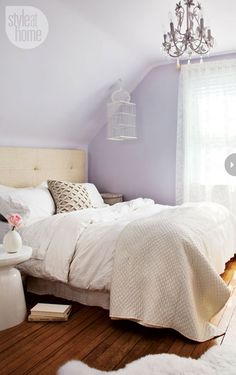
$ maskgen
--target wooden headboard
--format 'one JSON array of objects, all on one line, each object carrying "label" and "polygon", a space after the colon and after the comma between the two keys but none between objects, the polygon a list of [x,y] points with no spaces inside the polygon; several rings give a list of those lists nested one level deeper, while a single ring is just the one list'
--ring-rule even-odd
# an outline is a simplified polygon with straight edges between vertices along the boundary
[{"label": "wooden headboard", "polygon": [[85,151],[81,150],[44,149],[36,148],[0,147],[0,184],[17,187],[35,186],[48,179],[56,179],[65,180],[73,182],[85,182],[85,164],[86,158]]}]

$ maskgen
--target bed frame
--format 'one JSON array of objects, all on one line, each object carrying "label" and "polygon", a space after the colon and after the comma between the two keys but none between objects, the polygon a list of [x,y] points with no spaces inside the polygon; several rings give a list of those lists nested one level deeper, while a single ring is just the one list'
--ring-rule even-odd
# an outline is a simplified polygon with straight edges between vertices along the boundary
[{"label": "bed frame", "polygon": [[85,182],[86,174],[86,170],[85,166],[86,160],[86,155],[84,150],[53,149],[6,147],[0,147],[0,184],[16,187],[36,186],[48,179],[56,179],[65,180],[73,182]]}]

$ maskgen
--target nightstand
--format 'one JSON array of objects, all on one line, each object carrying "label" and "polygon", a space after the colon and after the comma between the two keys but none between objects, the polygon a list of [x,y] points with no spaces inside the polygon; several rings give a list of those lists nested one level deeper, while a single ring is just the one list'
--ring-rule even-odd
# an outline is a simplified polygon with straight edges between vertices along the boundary
[{"label": "nightstand", "polygon": [[22,249],[15,253],[7,253],[3,248],[1,244],[0,247],[0,315],[0,331],[14,326],[21,323],[25,318],[27,313],[24,293],[22,283],[21,275],[19,271],[14,267],[18,264],[29,259],[32,254],[32,248],[25,246],[22,247]]},{"label": "nightstand", "polygon": [[123,202],[123,196],[122,194],[112,193],[101,193],[101,195],[104,201],[104,203],[111,205],[121,202]]}]

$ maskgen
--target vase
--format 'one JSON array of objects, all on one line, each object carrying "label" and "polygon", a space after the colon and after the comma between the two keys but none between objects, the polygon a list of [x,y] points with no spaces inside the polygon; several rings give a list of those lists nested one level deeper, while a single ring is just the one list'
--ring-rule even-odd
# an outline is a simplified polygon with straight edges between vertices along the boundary
[{"label": "vase", "polygon": [[3,239],[3,248],[9,253],[14,253],[19,251],[22,247],[22,240],[20,234],[15,230],[9,230],[5,235]]}]

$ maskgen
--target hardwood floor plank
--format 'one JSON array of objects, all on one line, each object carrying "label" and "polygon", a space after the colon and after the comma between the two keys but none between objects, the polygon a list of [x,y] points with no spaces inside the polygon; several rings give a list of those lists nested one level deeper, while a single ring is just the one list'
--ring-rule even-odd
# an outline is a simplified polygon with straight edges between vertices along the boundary
[{"label": "hardwood floor plank", "polygon": [[[87,310],[82,310],[83,314],[78,317],[77,315],[71,317],[71,322],[60,322],[58,327],[58,323],[47,323],[43,333],[39,335],[31,335],[24,340],[24,346],[14,345],[9,349],[0,354],[2,354],[1,363],[1,367],[6,373],[10,373],[14,372],[14,367],[22,369],[29,366],[33,367],[34,363],[40,361],[40,358],[42,358],[45,350],[52,350],[53,345],[62,345],[64,339],[71,335],[73,336],[76,334],[77,326],[79,330],[83,329],[81,327],[89,325],[91,322],[90,315],[92,315],[92,320],[97,318],[96,314],[95,317],[89,309]],[[30,361],[25,361],[25,352],[30,354]],[[27,323],[30,324],[38,324],[36,323]],[[86,323],[87,319],[89,321]]]},{"label": "hardwood floor plank", "polygon": [[198,344],[195,347],[191,354],[191,356],[192,358],[197,359],[211,347],[218,344],[217,343],[215,340],[209,340],[209,341]]},{"label": "hardwood floor plank", "polygon": [[168,330],[152,330],[151,333],[149,329],[145,328],[146,332],[145,332],[140,335],[140,339],[134,346],[131,351],[126,354],[122,359],[115,367],[115,369],[123,368],[126,364],[131,362],[143,356],[151,354],[156,354],[168,351],[174,340],[165,332]]},{"label": "hardwood floor plank", "polygon": [[169,330],[161,330],[163,335],[163,336],[158,339],[154,340],[149,350],[146,354],[153,354],[168,353],[170,348],[174,341],[176,336],[176,333]]},{"label": "hardwood floor plank", "polygon": [[46,359],[43,364],[41,364],[29,374],[42,374],[48,375],[55,372],[57,368],[69,360],[76,359],[82,360],[85,357],[107,337],[111,334],[112,330],[111,323],[109,319],[104,319],[104,315],[90,325],[82,335],[78,335],[73,338],[68,343],[66,347],[64,346],[52,354],[50,358]]},{"label": "hardwood floor plank", "polygon": [[186,342],[178,353],[173,353],[176,354],[177,354],[182,357],[191,357],[193,352],[196,345],[194,342]]},{"label": "hardwood floor plank", "polygon": [[122,368],[127,364],[141,357],[145,356],[145,353],[148,353],[150,348],[152,344],[151,340],[145,340],[142,336],[138,341],[133,347],[132,350],[125,355],[124,356],[121,360],[121,361],[117,363],[117,364],[114,368],[115,370],[118,369]]},{"label": "hardwood floor plank", "polygon": [[179,354],[181,351],[182,347],[183,347],[185,342],[181,339],[183,338],[176,338],[170,347],[168,351],[169,354]]},{"label": "hardwood floor plank", "polygon": [[98,357],[99,357],[116,341],[123,333],[122,331],[117,329],[117,330],[114,331],[113,326],[108,337],[104,337],[98,346],[86,356],[83,359],[83,361],[89,365],[94,366],[94,364]]},{"label": "hardwood floor plank", "polygon": [[100,356],[96,358],[93,364],[93,366],[101,370],[105,370],[109,371],[114,369],[121,361],[123,357],[129,353],[134,346],[139,340],[140,339],[139,335],[135,332],[124,332],[121,336],[116,339]]},{"label": "hardwood floor plank", "polygon": [[[77,340],[77,337],[83,333],[91,324],[96,322],[102,317],[103,319],[102,311],[98,311],[95,315],[92,311],[86,313],[86,317],[77,316],[74,326],[64,332],[60,332],[60,336],[58,337],[55,335],[44,343],[43,349],[38,353],[34,354],[30,362],[30,366],[24,365],[20,365],[25,374],[31,373],[32,369],[37,369],[39,364],[42,357],[44,358],[44,363],[50,358],[52,357],[54,353],[55,353],[62,348],[67,346],[73,339]],[[17,371],[15,374],[17,375]]]},{"label": "hardwood floor plank", "polygon": [[[33,324],[34,325],[26,324],[24,321],[23,325],[23,329],[19,331],[19,330],[14,334],[12,334],[12,332],[8,330],[6,331],[9,331],[7,335],[3,337],[0,336],[0,344],[1,351],[2,353],[5,349],[6,350],[22,340],[23,340],[30,335],[38,330],[38,334],[40,334],[39,330],[44,330],[46,325],[45,323]],[[14,329],[15,331],[15,326]],[[21,328],[20,326],[19,329]]]}]

